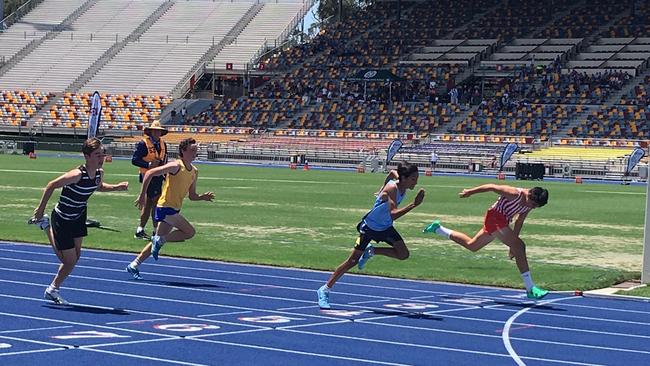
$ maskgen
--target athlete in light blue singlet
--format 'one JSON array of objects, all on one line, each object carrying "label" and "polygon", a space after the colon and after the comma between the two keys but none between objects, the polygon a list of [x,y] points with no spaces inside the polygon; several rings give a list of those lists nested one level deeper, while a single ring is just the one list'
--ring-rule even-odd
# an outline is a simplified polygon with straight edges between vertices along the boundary
[{"label": "athlete in light blue singlet", "polygon": [[[401,260],[409,258],[409,251],[404,241],[393,225],[393,221],[407,213],[422,203],[425,191],[420,189],[413,202],[402,208],[397,208],[405,196],[407,190],[412,190],[416,186],[419,174],[417,166],[405,162],[398,165],[397,172],[398,180],[387,180],[387,182],[378,193],[372,208],[363,218],[357,226],[359,234],[354,248],[348,259],[339,265],[325,285],[317,290],[319,307],[326,310],[330,308],[329,296],[330,290],[339,278],[349,270],[358,264],[359,269],[363,269],[367,260],[376,254],[390,257]],[[391,247],[384,247],[374,248],[369,241],[384,242],[388,243]]]}]

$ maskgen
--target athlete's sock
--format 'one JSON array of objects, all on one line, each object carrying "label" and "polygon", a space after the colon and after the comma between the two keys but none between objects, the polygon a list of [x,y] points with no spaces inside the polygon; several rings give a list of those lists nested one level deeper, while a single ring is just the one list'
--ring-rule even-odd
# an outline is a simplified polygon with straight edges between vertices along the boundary
[{"label": "athlete's sock", "polygon": [[134,268],[137,268],[142,262],[137,258],[136,258],[131,262],[130,266]]},{"label": "athlete's sock", "polygon": [[436,234],[446,237],[448,240],[453,230],[448,229],[441,225],[435,230]]},{"label": "athlete's sock", "polygon": [[531,271],[526,271],[528,272],[521,273],[521,277],[524,282],[527,291],[530,291],[532,287],[534,287],[535,286],[532,279],[530,272]]}]

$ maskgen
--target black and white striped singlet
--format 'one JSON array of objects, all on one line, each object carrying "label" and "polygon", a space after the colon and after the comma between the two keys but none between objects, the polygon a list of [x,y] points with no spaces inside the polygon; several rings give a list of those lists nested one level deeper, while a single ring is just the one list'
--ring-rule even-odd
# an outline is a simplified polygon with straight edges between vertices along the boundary
[{"label": "black and white striped singlet", "polygon": [[77,219],[86,211],[87,201],[98,187],[101,180],[101,171],[97,170],[95,173],[95,177],[91,179],[84,164],[77,168],[82,171],[82,176],[78,182],[63,187],[59,201],[55,207],[55,211],[62,219],[70,221]]}]

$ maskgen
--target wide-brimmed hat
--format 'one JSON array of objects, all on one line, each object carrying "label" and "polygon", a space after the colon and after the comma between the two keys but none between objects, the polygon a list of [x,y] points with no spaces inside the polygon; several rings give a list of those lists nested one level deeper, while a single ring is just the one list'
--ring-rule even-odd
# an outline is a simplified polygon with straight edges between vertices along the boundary
[{"label": "wide-brimmed hat", "polygon": [[150,125],[145,127],[144,130],[146,132],[149,130],[158,130],[162,132],[161,135],[162,136],[166,135],[168,132],[168,130],[163,127],[162,126],[159,120],[154,120]]}]

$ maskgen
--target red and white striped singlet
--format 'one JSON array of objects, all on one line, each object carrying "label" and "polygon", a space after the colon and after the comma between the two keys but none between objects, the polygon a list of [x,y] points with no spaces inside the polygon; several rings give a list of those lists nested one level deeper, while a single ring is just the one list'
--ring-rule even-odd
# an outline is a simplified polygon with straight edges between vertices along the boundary
[{"label": "red and white striped singlet", "polygon": [[524,205],[525,199],[524,190],[518,188],[519,195],[516,199],[509,200],[503,196],[500,196],[497,200],[490,208],[499,212],[505,216],[509,223],[515,215],[522,214],[529,212],[532,208]]}]

